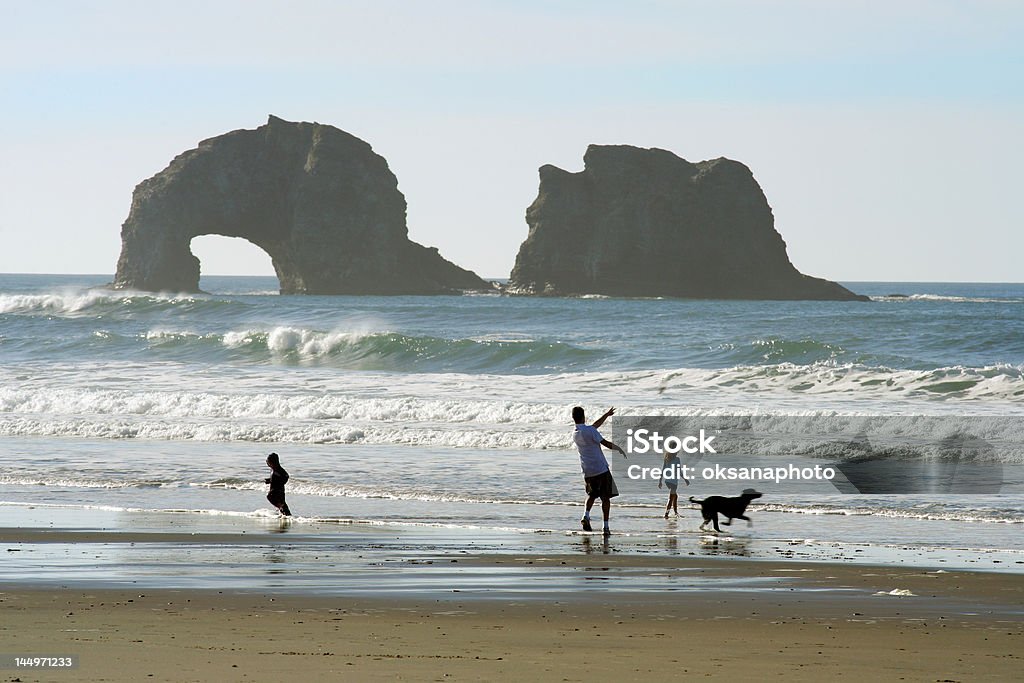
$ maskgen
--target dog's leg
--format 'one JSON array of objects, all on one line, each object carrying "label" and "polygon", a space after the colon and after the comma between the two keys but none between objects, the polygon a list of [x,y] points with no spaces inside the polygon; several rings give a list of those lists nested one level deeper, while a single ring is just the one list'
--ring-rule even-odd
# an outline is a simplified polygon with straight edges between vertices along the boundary
[{"label": "dog's leg", "polygon": [[750,518],[743,515],[741,515],[737,518],[747,521],[748,527],[752,527],[752,521]]},{"label": "dog's leg", "polygon": [[718,512],[715,512],[712,519],[713,519],[713,525],[716,532],[720,532],[721,530],[719,526],[718,516]]},{"label": "dog's leg", "polygon": [[726,520],[728,521],[723,521],[722,524],[726,526],[730,526],[733,518],[731,518],[731,517]]}]

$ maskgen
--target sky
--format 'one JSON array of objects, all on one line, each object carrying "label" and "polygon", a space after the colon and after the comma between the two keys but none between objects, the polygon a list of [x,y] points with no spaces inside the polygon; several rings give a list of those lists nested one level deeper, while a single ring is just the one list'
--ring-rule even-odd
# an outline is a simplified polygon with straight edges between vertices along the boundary
[{"label": "sky", "polygon": [[[792,261],[803,273],[838,280],[1024,282],[1024,170],[1024,4],[1016,0],[808,0],[462,1],[178,0],[172,3],[0,0],[0,273],[114,273],[133,188],[204,138],[264,124],[269,116],[331,124],[365,140],[388,161],[408,202],[409,236],[485,277],[507,277],[527,230],[525,210],[537,195],[537,169],[547,163],[579,172],[587,144],[628,144],[666,149],[693,162],[725,156],[748,165],[767,196]],[[274,274],[268,255],[243,240],[209,236],[192,241],[204,274]]]}]

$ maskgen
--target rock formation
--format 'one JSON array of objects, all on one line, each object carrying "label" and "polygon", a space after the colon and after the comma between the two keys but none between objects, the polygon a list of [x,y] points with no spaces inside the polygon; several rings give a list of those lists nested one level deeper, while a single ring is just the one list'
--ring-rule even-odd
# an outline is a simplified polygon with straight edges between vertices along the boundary
[{"label": "rock formation", "polygon": [[525,215],[530,231],[518,254],[508,288],[510,292],[561,295],[596,293],[617,296],[662,296],[727,299],[784,299],[867,300],[836,283],[800,274],[788,259],[785,242],[774,227],[774,216],[760,187],[745,164],[723,158],[693,164],[665,150],[592,145],[586,150],[584,170],[574,174],[549,165],[541,166],[539,194]]},{"label": "rock formation", "polygon": [[406,202],[388,165],[367,143],[332,126],[315,123],[293,123],[271,116],[267,124],[253,130],[238,130],[206,140],[172,160],[167,168],[136,186],[129,215],[122,228],[122,244],[114,287],[155,291],[198,291],[200,264],[189,248],[195,236],[213,234],[247,239],[270,254],[283,294],[430,294],[491,287],[490,283],[442,258],[436,249],[427,248],[407,239]]}]

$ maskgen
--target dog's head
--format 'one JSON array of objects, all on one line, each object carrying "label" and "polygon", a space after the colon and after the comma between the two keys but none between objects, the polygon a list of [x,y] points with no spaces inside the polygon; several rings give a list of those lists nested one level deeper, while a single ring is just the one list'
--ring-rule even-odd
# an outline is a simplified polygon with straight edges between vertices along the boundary
[{"label": "dog's head", "polygon": [[754,499],[762,497],[763,494],[759,492],[752,488],[749,488],[742,491],[742,497],[749,499]]}]

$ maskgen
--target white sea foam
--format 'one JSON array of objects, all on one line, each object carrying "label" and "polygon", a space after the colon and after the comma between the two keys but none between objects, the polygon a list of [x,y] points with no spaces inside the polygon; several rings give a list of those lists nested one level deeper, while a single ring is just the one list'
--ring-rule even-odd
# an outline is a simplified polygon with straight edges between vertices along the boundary
[{"label": "white sea foam", "polygon": [[36,294],[8,294],[0,295],[0,313],[20,313],[24,314],[41,313],[74,314],[80,313],[88,309],[98,302],[111,300],[110,293],[97,290],[71,291],[60,293]]},{"label": "white sea foam", "polygon": [[333,332],[329,333],[293,327],[275,327],[268,331],[256,330],[249,330],[229,332],[222,337],[224,346],[230,348],[239,348],[255,344],[265,343],[267,348],[272,352],[281,354],[294,352],[304,356],[322,356],[355,343],[366,337],[368,333],[352,332]]},{"label": "white sea foam", "polygon": [[910,302],[925,301],[940,302],[963,303],[997,303],[1001,304],[1014,303],[1024,303],[1020,298],[1003,298],[983,297],[957,296],[930,294],[913,294],[911,295],[895,295],[875,296],[870,298],[875,301],[896,302]]},{"label": "white sea foam", "polygon": [[[697,406],[662,400],[699,393],[703,396],[724,377],[753,374],[765,381],[794,381],[786,373],[807,373],[808,369],[782,368],[766,376],[752,369],[573,374],[537,377],[508,377],[481,375],[409,375],[389,378],[390,385],[382,388],[379,374],[349,373],[314,388],[298,384],[284,392],[248,391],[245,378],[213,379],[204,384],[201,376],[189,381],[197,390],[147,390],[147,384],[162,382],[151,367],[152,379],[140,376],[131,389],[103,389],[42,384],[31,374],[23,381],[13,378],[0,388],[0,436],[80,436],[92,438],[138,438],[260,442],[433,444],[481,448],[566,448],[569,408],[579,392],[605,396],[628,395],[633,403],[619,404],[620,414],[706,416],[748,414],[767,416],[756,409],[734,409],[727,400]],[[1024,428],[997,415],[990,418],[948,415],[942,426],[954,431],[960,423],[975,436],[1011,445],[1024,443]],[[840,413],[805,401],[786,411],[776,409],[771,415],[816,417],[812,426],[819,432],[835,422],[836,433],[844,433],[848,415],[874,415],[871,410]],[[920,429],[920,414],[938,403],[928,401],[899,420],[891,407],[887,419],[871,423],[873,437],[899,436],[901,429]],[[993,370],[993,376],[978,380],[972,391],[987,382],[989,392],[1002,383],[1019,392],[1020,380]],[[936,381],[962,376],[969,371],[950,370],[942,376],[905,381]],[[783,433],[792,433],[796,423],[780,419]],[[82,377],[102,381],[102,375],[85,373]],[[533,400],[515,400],[507,396],[529,396]],[[962,403],[949,406],[963,412]]]},{"label": "white sea foam", "polygon": [[[35,502],[28,504],[18,501],[0,501],[0,507],[24,507],[79,510],[92,510],[110,512],[154,513],[175,514],[198,514],[215,516],[280,519],[280,515],[277,511],[263,508],[250,511],[237,511],[217,509],[163,508],[150,508],[146,507],[80,503],[80,504],[46,503]],[[298,520],[303,518],[293,518]]]},{"label": "white sea foam", "polygon": [[[521,505],[531,507],[576,507],[580,502],[570,496],[563,498],[556,497],[564,491],[558,484],[549,490],[507,492],[497,495],[461,489],[456,481],[449,481],[446,487],[417,488],[404,481],[375,484],[361,484],[294,477],[288,483],[289,494],[333,498],[489,505]],[[915,504],[912,499],[894,499],[887,502],[874,501],[871,505],[849,506],[811,502],[753,505],[750,510],[758,514],[811,515],[869,518],[882,518],[991,525],[1022,525],[1024,519],[1019,510],[1000,507],[977,506],[956,510],[944,503]],[[122,490],[170,490],[186,488],[195,490],[222,491],[265,492],[267,486],[262,480],[235,478],[206,481],[169,481],[132,477],[96,476],[55,472],[50,474],[18,473],[0,475],[0,485],[40,488]],[[657,503],[629,502],[618,504],[622,508],[660,511],[663,507],[660,499]]]},{"label": "white sea foam", "polygon": [[18,418],[0,420],[0,436],[41,436],[103,439],[178,440],[212,442],[294,443],[311,444],[382,444],[412,446],[429,446],[486,449],[565,449],[569,443],[565,431],[549,432],[530,430],[503,431],[491,429],[454,429],[418,428],[401,425],[390,427],[351,426],[324,424],[223,423],[139,420],[131,422],[118,420],[102,421],[79,419],[56,420]]},{"label": "white sea foam", "polygon": [[196,302],[204,297],[189,294],[155,293],[131,291],[116,291],[97,288],[95,289],[69,289],[55,292],[34,294],[0,294],[0,313],[60,315],[75,317],[88,314],[99,305],[115,305],[126,306],[138,302],[158,302],[170,304]]},{"label": "white sea foam", "polygon": [[[36,436],[123,440],[127,439],[173,441],[319,444],[353,444],[461,448],[484,450],[569,450],[570,444],[566,427],[558,422],[504,425],[454,423],[442,424],[377,421],[359,422],[354,424],[334,421],[255,420],[238,419],[226,420],[134,418],[30,417],[0,416],[0,436],[21,437]],[[1003,446],[996,450],[979,453],[975,461],[979,463],[991,462],[1012,465],[1024,464],[1024,449],[1021,445],[1021,435],[1011,430],[1020,428],[993,426],[993,433],[1002,433]],[[806,445],[806,438],[783,433],[758,454],[765,456],[802,452],[785,440],[788,435],[797,447]],[[899,421],[891,421],[875,437],[875,444],[885,447],[886,439],[898,438],[901,427]],[[906,457],[933,457],[932,451],[945,447],[940,440],[934,446],[926,444],[907,452]],[[844,450],[819,454],[819,457],[833,458],[859,455],[855,446]],[[986,422],[979,421],[976,428],[984,430]]]},{"label": "white sea foam", "polygon": [[17,474],[0,475],[0,484],[7,485],[30,486],[45,486],[65,488],[120,489],[133,488],[175,488],[181,486],[181,482],[147,480],[119,479],[109,479],[105,478],[61,475]]},{"label": "white sea foam", "polygon": [[846,507],[816,504],[791,505],[775,504],[764,504],[759,506],[752,506],[752,510],[793,514],[865,517],[883,517],[940,521],[1005,524],[1024,524],[1024,516],[1018,513],[993,511],[983,514],[976,510],[958,512],[940,509],[915,509],[911,507],[889,507],[877,504],[870,507]]},{"label": "white sea foam", "polygon": [[425,399],[403,396],[392,398],[360,397],[329,394],[297,395],[265,393],[237,394],[204,392],[65,389],[18,389],[3,387],[0,391],[0,414],[146,416],[184,418],[318,420],[432,422],[474,425],[556,424],[567,422],[564,405],[521,401],[491,400]]},{"label": "white sea foam", "polygon": [[660,391],[691,388],[735,389],[744,393],[786,393],[842,395],[846,398],[875,398],[895,396],[932,399],[954,396],[959,399],[976,399],[1013,400],[1024,394],[1024,367],[1016,365],[997,365],[974,368],[956,366],[925,370],[893,369],[850,364],[839,364],[827,361],[805,365],[790,363],[754,366],[742,366],[719,369],[684,369],[665,373]]},{"label": "white sea foam", "polygon": [[[366,499],[401,500],[429,502],[493,504],[515,504],[537,506],[577,506],[578,500],[551,500],[547,499],[535,500],[510,496],[504,497],[492,497],[462,493],[410,489],[406,484],[391,488],[368,485],[359,485],[312,481],[300,479],[289,479],[288,491],[295,494],[325,497],[336,497]],[[249,491],[265,491],[266,485],[261,481],[233,480],[190,484],[194,487],[208,489],[223,489]],[[661,507],[634,504],[625,507]]]}]

